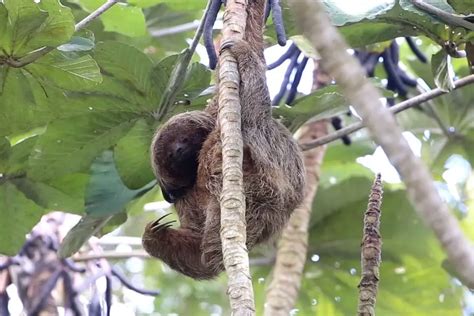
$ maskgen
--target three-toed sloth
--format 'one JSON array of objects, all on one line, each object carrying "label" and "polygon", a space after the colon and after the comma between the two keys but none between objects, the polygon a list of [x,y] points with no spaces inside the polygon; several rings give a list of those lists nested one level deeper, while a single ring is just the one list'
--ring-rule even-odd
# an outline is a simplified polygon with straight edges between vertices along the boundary
[{"label": "three-toed sloth", "polygon": [[[180,220],[180,228],[174,229],[161,218],[147,225],[143,238],[143,246],[147,252],[168,264],[171,268],[195,279],[207,279],[215,277],[224,269],[220,237],[220,198],[222,187],[222,149],[219,124],[217,122],[218,92],[204,111],[194,111],[175,115],[158,130],[153,140],[151,148],[153,167],[164,196],[169,202],[173,202]],[[268,239],[282,230],[294,209],[302,201],[304,182],[304,168],[300,150],[289,131],[271,115],[271,102],[266,83],[265,72],[266,68],[263,57],[263,13],[266,0],[250,0],[247,8],[248,16],[244,40],[233,43],[226,43],[224,49],[229,49],[237,61],[240,75],[240,94],[243,146],[243,181],[246,207],[247,245],[248,249]]]}]

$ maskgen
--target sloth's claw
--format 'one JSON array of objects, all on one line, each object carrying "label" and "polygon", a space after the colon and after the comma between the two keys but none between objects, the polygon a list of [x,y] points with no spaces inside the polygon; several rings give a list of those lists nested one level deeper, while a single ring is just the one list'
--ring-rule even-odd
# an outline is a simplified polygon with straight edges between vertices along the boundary
[{"label": "sloth's claw", "polygon": [[151,226],[151,232],[156,233],[160,231],[168,228],[171,227],[174,222],[177,222],[174,220],[163,223],[159,224],[159,223],[154,224],[156,225]]},{"label": "sloth's claw", "polygon": [[170,227],[172,226],[172,223],[177,222],[174,220],[162,223],[161,221],[166,217],[170,215],[172,213],[167,213],[149,224],[149,230],[154,233],[155,233]]},{"label": "sloth's claw", "polygon": [[232,48],[235,44],[237,42],[233,39],[227,39],[223,41],[222,40],[220,47],[219,53],[222,54],[222,52],[226,49]]}]

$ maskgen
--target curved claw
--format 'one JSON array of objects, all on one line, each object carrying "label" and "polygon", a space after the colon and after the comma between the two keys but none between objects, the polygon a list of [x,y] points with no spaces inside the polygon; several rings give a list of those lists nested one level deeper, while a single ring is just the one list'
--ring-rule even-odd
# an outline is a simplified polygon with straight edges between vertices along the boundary
[{"label": "curved claw", "polygon": [[234,46],[235,44],[235,40],[231,39],[227,39],[223,41],[222,41],[220,46],[219,53],[220,55],[226,49],[228,49]]},{"label": "curved claw", "polygon": [[158,224],[157,222],[155,226],[154,224],[150,229],[153,233],[155,233],[161,230],[167,229],[167,228],[171,227],[174,222],[176,222],[176,220],[171,220],[173,221],[169,221],[164,223]]},{"label": "curved claw", "polygon": [[157,225],[161,220],[170,215],[172,214],[170,213],[168,213],[160,217],[151,223],[150,227]]}]

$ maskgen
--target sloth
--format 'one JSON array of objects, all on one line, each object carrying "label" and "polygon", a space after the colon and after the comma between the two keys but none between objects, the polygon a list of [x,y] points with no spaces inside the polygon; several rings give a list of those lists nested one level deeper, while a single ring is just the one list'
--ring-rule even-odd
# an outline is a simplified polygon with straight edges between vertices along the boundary
[{"label": "sloth", "polygon": [[[171,222],[162,221],[166,215],[147,225],[142,240],[144,248],[150,255],[160,259],[173,269],[195,279],[211,279],[224,270],[220,236],[220,197],[222,189],[222,148],[219,125],[217,121],[218,106],[218,92],[204,111],[193,111],[174,116],[157,131],[151,146],[151,157],[153,168],[166,201],[174,203],[180,222],[180,228],[171,228]],[[247,23],[244,39],[236,42],[227,41],[222,44],[221,51],[227,48],[236,59],[240,76],[240,96],[243,146],[243,182],[246,206],[247,239],[246,244],[249,250],[254,246],[268,240],[279,233],[288,221],[291,214],[303,198],[304,176],[304,167],[300,150],[289,131],[271,115],[271,101],[266,84],[265,72],[266,68],[263,56],[263,16],[266,0],[249,0]]]}]

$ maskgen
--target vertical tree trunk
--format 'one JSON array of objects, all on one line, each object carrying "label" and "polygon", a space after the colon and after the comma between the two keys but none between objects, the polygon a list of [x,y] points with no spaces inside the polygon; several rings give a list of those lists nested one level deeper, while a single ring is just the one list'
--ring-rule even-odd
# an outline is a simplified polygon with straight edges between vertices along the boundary
[{"label": "vertical tree trunk", "polygon": [[[252,283],[249,268],[248,253],[246,245],[245,200],[243,192],[243,175],[242,171],[243,145],[241,130],[241,109],[239,97],[239,89],[240,79],[235,58],[225,49],[219,59],[219,108],[218,123],[221,129],[223,172],[223,184],[220,207],[221,211],[221,237],[224,263],[228,278],[228,294],[233,315],[253,315],[255,311]],[[245,29],[247,15],[246,10],[247,0],[227,0],[226,9],[224,15],[223,42],[231,39],[235,41],[243,38]]]},{"label": "vertical tree trunk", "polygon": [[[275,266],[273,270],[273,278],[267,291],[266,301],[264,313],[265,316],[287,316],[294,307],[299,291],[303,271],[306,259],[308,242],[308,229],[311,213],[313,200],[315,196],[319,182],[320,169],[327,146],[321,146],[314,149],[304,152],[303,155],[306,172],[306,181],[304,199],[302,204],[293,213],[288,224],[283,233],[279,242]],[[298,139],[300,143],[304,143],[326,135],[327,135],[327,121],[314,121],[308,123],[301,128],[300,135]]]}]

